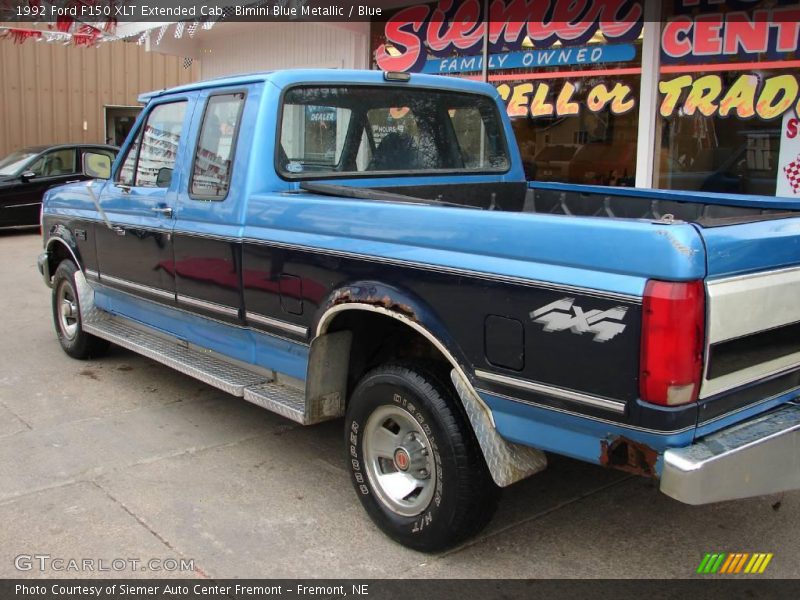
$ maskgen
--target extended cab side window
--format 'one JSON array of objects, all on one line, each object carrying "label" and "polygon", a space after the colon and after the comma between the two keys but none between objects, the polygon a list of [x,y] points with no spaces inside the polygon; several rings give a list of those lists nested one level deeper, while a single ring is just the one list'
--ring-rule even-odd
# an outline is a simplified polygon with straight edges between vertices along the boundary
[{"label": "extended cab side window", "polygon": [[205,110],[196,148],[189,195],[196,198],[206,200],[223,200],[227,195],[230,183],[236,139],[245,99],[243,91],[238,93],[215,95],[209,98]]},{"label": "extended cab side window", "polygon": [[168,187],[171,180],[184,123],[187,101],[157,105],[149,114],[143,128],[129,149],[119,173],[118,182],[124,185],[147,187]]}]

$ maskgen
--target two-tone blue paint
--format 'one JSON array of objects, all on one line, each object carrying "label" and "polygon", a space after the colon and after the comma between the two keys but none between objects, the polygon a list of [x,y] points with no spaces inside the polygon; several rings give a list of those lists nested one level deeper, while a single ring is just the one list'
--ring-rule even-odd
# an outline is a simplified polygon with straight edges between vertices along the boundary
[{"label": "two-tone blue paint", "polygon": [[625,427],[611,421],[588,418],[584,415],[554,410],[550,408],[521,403],[514,399],[483,391],[479,394],[492,411],[498,432],[507,439],[520,444],[527,445],[595,464],[601,464],[601,441],[611,442],[621,437],[643,444],[661,454],[669,448],[688,446],[695,438],[695,427],[673,432],[660,432],[632,427]]},{"label": "two-tone blue paint", "polygon": [[[380,72],[294,71],[251,75],[198,83],[142,97],[153,104],[139,117],[139,126],[154,104],[180,98],[188,100],[188,125],[181,145],[197,138],[202,118],[201,108],[209,94],[242,89],[248,97],[237,144],[236,167],[225,202],[194,201],[187,193],[189,151],[180,149],[181,163],[163,200],[176,211],[169,222],[129,211],[123,198],[103,197],[104,188],[112,182],[94,186],[104,208],[133,227],[161,229],[171,234],[213,238],[235,244],[260,244],[376,263],[519,284],[638,301],[649,278],[688,281],[799,263],[800,220],[788,219],[705,230],[687,223],[471,210],[336,198],[304,192],[298,182],[280,178],[275,169],[277,126],[276,112],[283,91],[294,85],[318,82],[326,84],[388,85]],[[482,392],[501,434],[511,440],[592,462],[600,462],[599,442],[623,436],[658,450],[690,444],[695,435],[695,427],[668,432],[625,426],[611,420],[520,402],[494,393]],[[244,323],[228,324],[103,288],[97,293],[96,304],[179,338],[242,361],[266,367],[304,380],[309,353],[307,344],[256,331]],[[334,180],[338,185],[395,187],[421,185],[525,182],[521,160],[511,128],[506,121],[506,135],[510,148],[510,168],[503,174],[348,178]],[[46,201],[47,219],[86,222],[105,228],[84,185],[62,187]],[[613,188],[613,194],[653,200],[693,201],[746,206],[800,208],[800,201],[792,204],[759,198]],[[414,74],[406,85],[484,94],[493,98],[502,114],[505,108],[495,89],[480,83]],[[419,308],[415,313],[423,326],[445,338],[445,330],[435,311]],[[610,188],[533,183],[529,187],[583,193],[609,194]],[[697,430],[704,434],[767,409],[761,405]],[[126,142],[114,165],[116,173],[131,141]],[[414,297],[396,288],[395,297]]]},{"label": "two-tone blue paint", "polygon": [[244,327],[237,327],[164,305],[147,301],[107,287],[97,287],[95,302],[97,307],[110,313],[121,315],[171,336],[243,362],[274,370],[300,380],[305,380],[308,357],[308,345],[266,334]]}]

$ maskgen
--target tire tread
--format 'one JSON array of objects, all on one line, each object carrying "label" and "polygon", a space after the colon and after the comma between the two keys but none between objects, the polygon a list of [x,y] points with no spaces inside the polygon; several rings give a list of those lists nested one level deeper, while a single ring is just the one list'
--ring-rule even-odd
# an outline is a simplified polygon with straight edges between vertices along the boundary
[{"label": "tire tread", "polygon": [[[499,500],[500,489],[494,484],[466,414],[445,371],[435,365],[404,361],[383,365],[370,370],[356,387],[367,386],[375,379],[396,378],[401,383],[409,387],[421,398],[432,406],[426,407],[435,414],[438,424],[451,447],[456,471],[457,484],[452,492],[456,497],[457,508],[447,529],[447,534],[432,539],[395,539],[418,550],[429,552],[440,551],[454,546],[474,536],[486,526],[494,514]],[[381,526],[390,536],[392,532]]]}]

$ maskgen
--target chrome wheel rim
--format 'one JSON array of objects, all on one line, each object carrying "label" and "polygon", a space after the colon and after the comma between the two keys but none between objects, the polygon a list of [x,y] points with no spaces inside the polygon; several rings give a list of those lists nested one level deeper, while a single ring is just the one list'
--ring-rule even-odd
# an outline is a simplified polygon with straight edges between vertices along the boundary
[{"label": "chrome wheel rim", "polygon": [[78,318],[79,312],[76,296],[72,287],[67,281],[63,281],[58,289],[57,296],[57,308],[58,312],[59,326],[63,335],[69,339],[74,338],[77,332],[79,324]]},{"label": "chrome wheel rim", "polygon": [[427,508],[434,494],[436,483],[436,468],[429,439],[413,416],[400,406],[387,406],[378,407],[370,416],[365,425],[363,437],[363,452],[367,472],[373,488],[380,499],[389,509],[401,516],[412,517],[420,514]]}]

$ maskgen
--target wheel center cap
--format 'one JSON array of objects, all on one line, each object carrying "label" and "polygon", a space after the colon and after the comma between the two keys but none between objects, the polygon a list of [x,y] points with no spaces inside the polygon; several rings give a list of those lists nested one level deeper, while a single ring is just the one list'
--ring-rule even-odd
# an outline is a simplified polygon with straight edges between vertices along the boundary
[{"label": "wheel center cap", "polygon": [[404,472],[408,470],[410,463],[410,457],[407,451],[403,448],[397,448],[394,453],[394,461],[395,465],[399,470]]}]

